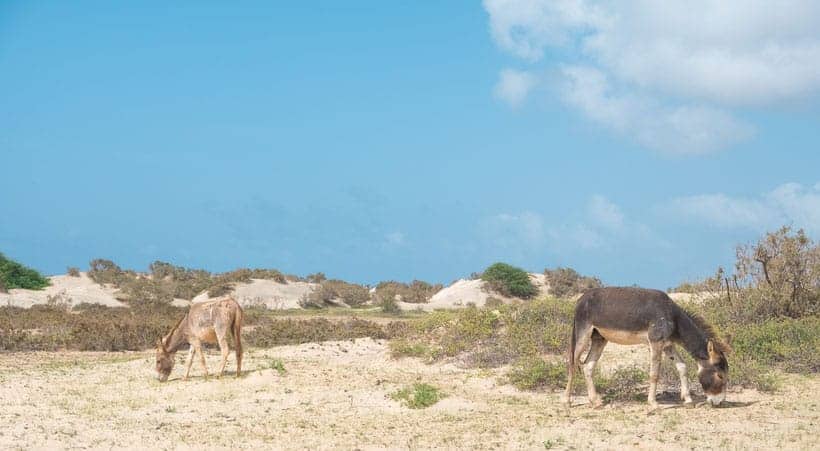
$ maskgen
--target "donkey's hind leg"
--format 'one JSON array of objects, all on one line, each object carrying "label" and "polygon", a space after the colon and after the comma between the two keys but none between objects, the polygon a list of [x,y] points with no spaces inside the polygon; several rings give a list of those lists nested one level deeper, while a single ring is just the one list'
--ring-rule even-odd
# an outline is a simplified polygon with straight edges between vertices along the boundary
[{"label": "donkey's hind leg", "polygon": [[683,400],[686,405],[691,405],[693,401],[690,394],[688,380],[686,363],[681,357],[674,345],[669,345],[664,349],[664,353],[673,361],[680,377],[681,396],[681,400]]},{"label": "donkey's hind leg", "polygon": [[574,335],[571,339],[575,347],[571,347],[568,358],[569,359],[568,368],[568,379],[564,397],[564,402],[571,408],[571,398],[575,372],[577,367],[581,361],[580,357],[590,344],[593,331],[594,330],[591,324],[577,324],[577,321],[573,326],[573,333]]},{"label": "donkey's hind leg", "polygon": [[207,380],[209,375],[203,350],[200,342],[197,342],[190,344],[195,347],[196,351],[200,357],[200,361],[204,374],[204,379]]},{"label": "donkey's hind leg", "polygon": [[597,331],[593,331],[590,339],[591,343],[589,351],[584,362],[584,375],[587,387],[589,403],[592,407],[597,408],[602,406],[603,404],[597,393],[594,385],[593,376],[594,370],[607,342]]},{"label": "donkey's hind leg", "polygon": [[649,376],[648,401],[651,408],[654,409],[658,407],[656,399],[656,393],[661,360],[666,343],[658,341],[649,341],[650,351],[650,367]]},{"label": "donkey's hind leg", "polygon": [[221,378],[223,374],[226,365],[230,350],[228,342],[224,333],[223,335],[218,335],[218,344],[220,348],[222,358],[219,370],[217,377]]}]

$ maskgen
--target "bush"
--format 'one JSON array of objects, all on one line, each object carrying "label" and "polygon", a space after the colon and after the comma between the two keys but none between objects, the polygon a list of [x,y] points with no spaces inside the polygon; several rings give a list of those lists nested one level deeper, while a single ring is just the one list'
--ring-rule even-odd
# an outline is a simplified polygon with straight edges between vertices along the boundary
[{"label": "bush", "polygon": [[0,291],[19,288],[23,289],[38,290],[42,289],[50,285],[49,280],[33,269],[26,267],[21,264],[9,259],[0,252]]},{"label": "bush", "polygon": [[410,387],[406,387],[391,394],[392,399],[400,402],[411,409],[416,409],[425,408],[433,405],[445,396],[435,387],[425,383],[415,383]]},{"label": "bush", "polygon": [[442,285],[438,284],[433,285],[423,281],[414,280],[409,284],[393,281],[384,281],[379,283],[375,289],[375,295],[378,300],[389,298],[409,303],[426,303],[437,292],[442,289]]},{"label": "bush", "polygon": [[389,344],[390,353],[393,358],[408,357],[418,357],[422,358],[427,356],[432,352],[428,345],[422,343],[409,341],[405,339],[398,339],[396,340],[392,340]]},{"label": "bush", "polygon": [[567,366],[563,364],[552,362],[548,362],[541,358],[535,357],[529,357],[517,361],[511,368],[507,375],[510,383],[520,390],[527,390],[532,391],[546,388],[553,389],[559,389],[565,387],[567,375]]},{"label": "bush", "polygon": [[332,304],[339,299],[350,307],[357,307],[367,303],[370,299],[370,294],[368,289],[363,286],[333,279],[324,281],[315,289],[307,295],[304,299],[300,300],[300,305],[305,308],[322,308]]},{"label": "bush", "polygon": [[111,260],[101,259],[94,259],[89,264],[88,276],[98,284],[109,284],[118,287],[121,283],[130,278],[128,273],[124,271]]},{"label": "bush", "polygon": [[159,281],[142,277],[135,278],[126,280],[120,283],[120,290],[116,295],[117,299],[125,302],[132,306],[139,304],[147,305],[162,304],[170,304],[173,300],[173,293],[169,290],[169,286]]},{"label": "bush", "polygon": [[538,294],[538,290],[531,281],[527,272],[519,268],[503,263],[495,263],[486,269],[480,278],[488,283],[491,289],[504,296],[528,299]]},{"label": "bush", "polygon": [[548,353],[564,353],[567,348],[574,306],[568,302],[553,298],[544,298],[523,304],[502,305],[491,308],[470,307],[455,311],[436,311],[412,321],[412,332],[405,337],[409,344],[422,344],[430,348],[429,357],[434,360],[445,357],[460,357],[465,365],[477,367],[496,367],[524,357],[537,356]]},{"label": "bush", "polygon": [[[156,308],[112,308],[98,305],[80,304],[70,312],[61,306],[36,305],[28,309],[13,307],[0,307],[0,350],[19,351],[55,351],[65,349],[84,351],[107,351],[142,350],[152,348],[158,338],[167,333],[179,318],[184,314],[184,310],[168,306]],[[31,333],[36,329],[37,333]]]},{"label": "bush", "polygon": [[585,276],[581,275],[571,268],[559,267],[553,270],[547,269],[544,270],[545,277],[550,285],[550,290],[553,295],[559,297],[569,297],[586,291],[593,288],[598,288],[602,286],[601,282],[598,278]]},{"label": "bush", "polygon": [[333,321],[323,318],[314,318],[305,320],[281,319],[262,317],[253,329],[242,335],[243,339],[250,346],[265,347],[313,342],[345,340],[368,337],[379,339],[386,339],[400,336],[406,328],[401,323],[391,323],[384,325],[380,325],[374,322],[360,319],[353,319],[342,321]]},{"label": "bush", "polygon": [[327,280],[327,278],[324,273],[320,272],[309,274],[305,278],[308,282],[313,283],[320,283],[326,280]]},{"label": "bush", "polygon": [[80,272],[79,268],[75,267],[68,267],[67,270],[67,275],[73,277],[80,277]]}]

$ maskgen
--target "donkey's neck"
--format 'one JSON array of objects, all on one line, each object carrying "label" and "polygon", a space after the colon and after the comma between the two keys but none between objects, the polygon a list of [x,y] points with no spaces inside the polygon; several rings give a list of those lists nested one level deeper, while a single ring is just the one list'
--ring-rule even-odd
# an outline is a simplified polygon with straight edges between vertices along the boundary
[{"label": "donkey's neck", "polygon": [[707,349],[708,339],[707,333],[696,324],[688,314],[681,310],[678,315],[677,328],[678,337],[680,341],[680,345],[694,358],[698,360],[704,360],[708,359],[708,353]]},{"label": "donkey's neck", "polygon": [[183,345],[187,342],[186,334],[184,332],[185,327],[184,326],[185,321],[187,318],[187,314],[186,316],[172,331],[165,341],[165,347],[167,352],[171,353],[175,352]]}]

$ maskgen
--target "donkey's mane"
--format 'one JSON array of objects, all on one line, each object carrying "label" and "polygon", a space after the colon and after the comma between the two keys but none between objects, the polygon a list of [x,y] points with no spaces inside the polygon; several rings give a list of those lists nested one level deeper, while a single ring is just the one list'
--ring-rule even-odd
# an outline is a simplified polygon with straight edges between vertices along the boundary
[{"label": "donkey's mane", "polygon": [[680,310],[706,335],[707,339],[712,341],[715,347],[724,354],[730,351],[729,346],[722,340],[714,329],[702,316],[698,314],[683,308]]},{"label": "donkey's mane", "polygon": [[171,338],[173,334],[178,328],[182,322],[187,316],[187,313],[180,318],[172,328],[163,341],[164,346],[167,347]]}]

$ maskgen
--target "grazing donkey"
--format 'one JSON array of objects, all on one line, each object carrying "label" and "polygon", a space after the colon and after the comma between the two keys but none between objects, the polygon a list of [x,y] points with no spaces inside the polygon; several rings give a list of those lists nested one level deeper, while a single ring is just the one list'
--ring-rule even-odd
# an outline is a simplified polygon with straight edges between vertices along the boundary
[{"label": "grazing donkey", "polygon": [[199,353],[206,380],[208,375],[204,354],[201,347],[202,343],[219,343],[222,359],[218,376],[221,377],[225,368],[229,352],[229,347],[227,336],[229,330],[233,334],[237,365],[236,376],[240,377],[243,351],[241,340],[241,330],[243,318],[242,309],[234,299],[229,298],[200,303],[194,303],[184,317],[180,319],[171,331],[157,343],[156,358],[156,370],[158,374],[158,379],[162,382],[167,380],[174,365],[174,356],[178,349],[186,343],[190,344],[186,371],[183,381],[188,379],[195,352]]},{"label": "grazing donkey", "polygon": [[[675,345],[681,345],[698,363],[698,377],[710,404],[717,405],[724,400],[727,381],[728,365],[724,354],[728,348],[717,339],[713,329],[699,317],[687,312],[678,306],[662,291],[637,288],[608,287],[589,290],[576,303],[568,361],[568,382],[565,395],[567,404],[571,406],[571,394],[575,369],[578,362],[582,363],[590,404],[595,407],[601,407],[602,403],[596,392],[592,377],[595,366],[608,340],[621,345],[649,344],[651,358],[649,378],[648,402],[653,409],[658,406],[655,398],[661,359],[664,354],[674,362],[680,376],[681,398],[688,406],[692,403],[686,372],[686,365],[676,350]],[[580,357],[586,348],[590,348],[584,361],[580,362]]]}]

